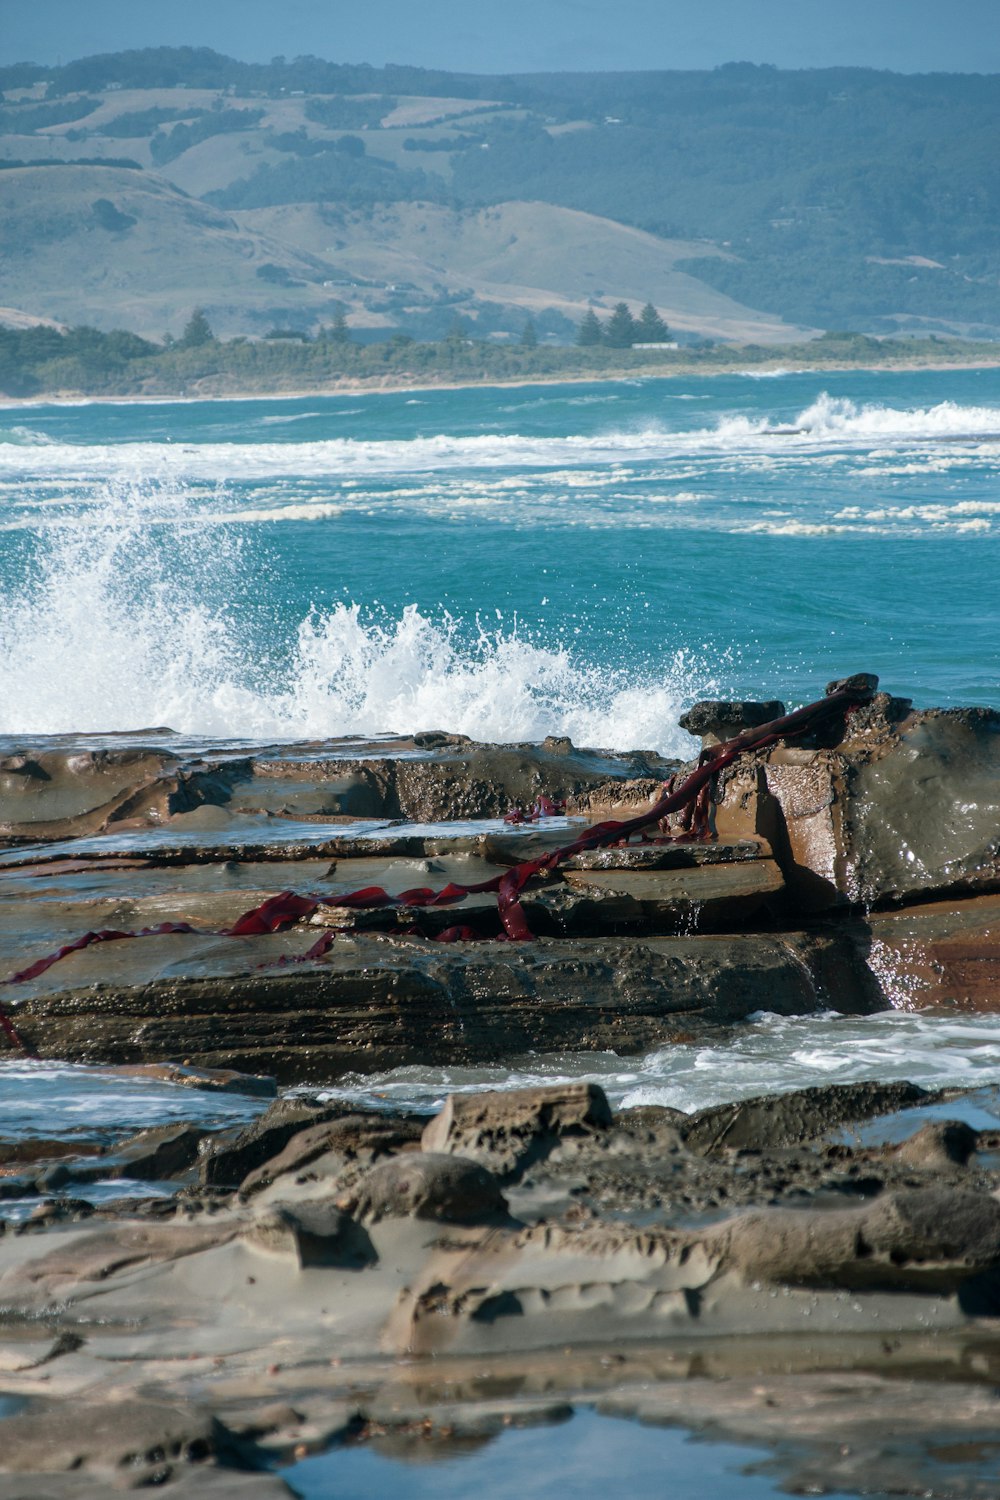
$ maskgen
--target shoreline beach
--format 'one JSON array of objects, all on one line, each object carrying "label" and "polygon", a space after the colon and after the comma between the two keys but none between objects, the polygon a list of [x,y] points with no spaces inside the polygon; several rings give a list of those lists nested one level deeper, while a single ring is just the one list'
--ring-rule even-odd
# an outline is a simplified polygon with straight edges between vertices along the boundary
[{"label": "shoreline beach", "polygon": [[744,362],[708,369],[692,364],[667,368],[647,366],[600,373],[551,373],[505,379],[494,376],[456,380],[429,380],[423,376],[410,381],[397,375],[361,380],[352,378],[290,388],[220,390],[217,377],[206,378],[207,388],[182,392],[148,391],[126,394],[84,394],[68,390],[22,397],[0,396],[0,410],[17,410],[50,405],[129,404],[176,404],[215,401],[290,401],[314,397],[384,395],[425,391],[456,391],[470,389],[513,389],[560,385],[597,385],[680,378],[710,379],[743,376],[749,379],[771,379],[794,375],[863,373],[904,374],[996,369],[1000,366],[1000,351],[994,358],[978,360],[843,363],[839,361],[817,361],[792,367],[778,363],[748,367]]}]

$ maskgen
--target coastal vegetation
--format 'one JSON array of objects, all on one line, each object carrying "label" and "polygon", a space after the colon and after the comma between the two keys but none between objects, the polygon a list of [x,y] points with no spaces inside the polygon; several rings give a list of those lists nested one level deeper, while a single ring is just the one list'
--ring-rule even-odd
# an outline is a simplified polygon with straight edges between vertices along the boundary
[{"label": "coastal vegetation", "polygon": [[274,328],[266,339],[216,339],[202,309],[194,310],[180,338],[155,342],[121,329],[106,333],[86,326],[64,330],[44,325],[22,328],[0,326],[0,395],[13,398],[59,395],[118,396],[262,393],[337,388],[550,381],[735,372],[749,368],[903,367],[921,363],[965,365],[983,362],[989,351],[981,344],[942,338],[888,340],[855,333],[832,332],[808,343],[774,347],[762,346],[617,347],[608,341],[574,346],[539,345],[532,320],[526,322],[519,338],[506,343],[468,338],[459,324],[445,339],[420,342],[400,333],[380,342],[355,343],[341,316],[312,339],[293,329]]}]

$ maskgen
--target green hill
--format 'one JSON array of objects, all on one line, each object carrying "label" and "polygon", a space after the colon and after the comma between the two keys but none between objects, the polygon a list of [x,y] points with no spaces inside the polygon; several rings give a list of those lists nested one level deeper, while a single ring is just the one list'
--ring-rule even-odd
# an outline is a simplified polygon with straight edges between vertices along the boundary
[{"label": "green hill", "polygon": [[[306,58],[254,66],[203,49],[161,48],[78,60],[59,69],[0,68],[0,157],[11,161],[132,159],[142,172],[89,167],[2,172],[4,257],[0,301],[34,314],[155,329],[174,327],[194,303],[205,303],[223,331],[258,331],[268,320],[315,328],[341,302],[353,327],[439,333],[457,310],[483,333],[515,333],[527,310],[544,318],[543,332],[567,338],[587,303],[652,302],[683,336],[786,338],[793,328],[936,331],[1000,338],[1000,157],[996,150],[1000,77],[971,75],[901,75],[849,68],[795,72],[735,63],[711,72],[473,77],[413,68],[373,68]],[[104,198],[131,226],[89,222],[95,200]]]}]

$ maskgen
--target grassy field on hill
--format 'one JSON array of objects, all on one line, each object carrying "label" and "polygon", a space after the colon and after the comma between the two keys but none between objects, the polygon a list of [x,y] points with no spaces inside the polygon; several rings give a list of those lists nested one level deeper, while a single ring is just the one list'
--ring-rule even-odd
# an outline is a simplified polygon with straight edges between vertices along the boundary
[{"label": "grassy field on hill", "polygon": [[738,63],[709,72],[475,77],[410,68],[373,69],[307,58],[251,66],[203,49],[161,48],[76,61],[52,70],[25,65],[0,70],[1,304],[67,322],[178,333],[194,305],[203,305],[220,332],[259,334],[276,324],[314,333],[339,310],[354,329],[440,338],[458,311],[475,334],[516,336],[530,312],[544,341],[568,343],[586,309],[652,303],[680,336],[780,343],[823,329],[1000,338],[1000,160],[994,147],[1000,78],[974,75],[901,75],[849,68],[792,72]]}]

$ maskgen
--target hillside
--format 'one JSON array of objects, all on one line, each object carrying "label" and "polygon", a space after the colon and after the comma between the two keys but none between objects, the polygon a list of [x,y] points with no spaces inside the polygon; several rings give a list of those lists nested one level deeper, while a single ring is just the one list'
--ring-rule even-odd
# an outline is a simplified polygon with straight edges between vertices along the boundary
[{"label": "hillside", "polygon": [[[329,270],[322,262],[270,237],[236,225],[228,215],[184,195],[152,175],[116,167],[68,166],[11,168],[0,173],[0,299],[7,305],[68,324],[89,323],[106,328],[117,326],[156,337],[184,322],[195,304],[210,306],[235,329],[266,328],[293,308],[310,319],[327,311],[330,298],[321,285]],[[276,299],[274,285],[256,274],[262,266],[276,266],[295,282]]]},{"label": "hillside", "polygon": [[[607,219],[543,203],[506,202],[481,211],[459,211],[436,205],[406,203],[343,214],[310,204],[234,212],[236,223],[266,235],[286,234],[297,245],[334,264],[335,290],[357,310],[355,320],[408,325],[444,301],[455,312],[486,318],[485,304],[494,309],[519,309],[544,326],[547,313],[561,314],[577,324],[591,304],[609,307],[620,298],[637,308],[651,299],[673,330],[731,341],[785,342],[802,332],[777,318],[746,307],[675,266],[711,247],[681,241],[668,241]],[[370,290],[359,284],[367,279],[379,284]]]},{"label": "hillside", "polygon": [[[976,76],[904,76],[853,68],[792,72],[740,64],[705,72],[475,78],[408,68],[373,69],[306,58],[251,66],[203,49],[160,49],[81,60],[57,69],[0,69],[0,161],[38,164],[0,172],[0,302],[34,315],[176,333],[197,303],[222,333],[259,333],[275,323],[313,332],[340,309],[359,332],[440,337],[460,314],[471,332],[516,337],[530,312],[544,338],[570,340],[586,307],[652,301],[679,336],[782,342],[804,329],[937,332],[1000,338],[1000,158],[996,150],[1000,78]],[[135,167],[41,165],[107,160]],[[111,205],[102,224],[92,219],[98,199]]]}]

